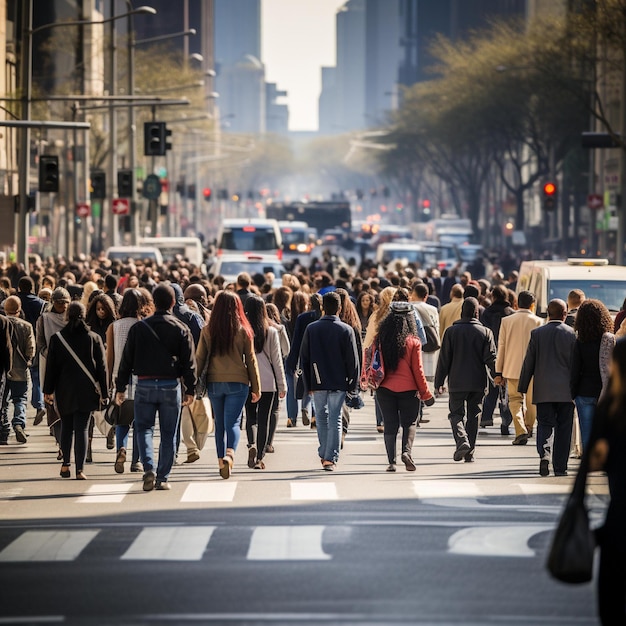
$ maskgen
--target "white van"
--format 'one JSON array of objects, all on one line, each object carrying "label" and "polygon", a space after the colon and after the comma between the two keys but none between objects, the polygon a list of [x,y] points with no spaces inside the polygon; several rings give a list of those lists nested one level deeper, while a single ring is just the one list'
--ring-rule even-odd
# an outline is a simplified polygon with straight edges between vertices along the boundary
[{"label": "white van", "polygon": [[174,260],[178,254],[183,258],[188,260],[192,264],[200,268],[204,262],[204,254],[201,241],[196,237],[145,237],[139,239],[139,245],[153,247],[159,249],[165,262]]},{"label": "white van", "polygon": [[223,220],[218,233],[217,242],[217,256],[232,254],[253,254],[258,257],[270,257],[282,259],[282,238],[277,220],[256,218],[246,219],[233,218]]},{"label": "white van", "polygon": [[536,313],[544,318],[547,314],[547,305],[553,299],[557,298],[567,301],[568,293],[574,289],[582,289],[587,299],[596,299],[602,301],[613,315],[619,311],[626,296],[626,266],[608,265],[608,259],[571,258],[566,261],[546,261],[540,260],[523,262],[520,268],[516,291],[518,295],[523,290],[531,291],[536,297]]},{"label": "white van", "polygon": [[148,246],[114,246],[108,248],[105,254],[107,259],[112,260],[119,260],[126,263],[130,258],[136,261],[150,260],[158,266],[163,265],[163,258],[161,253],[157,248]]}]

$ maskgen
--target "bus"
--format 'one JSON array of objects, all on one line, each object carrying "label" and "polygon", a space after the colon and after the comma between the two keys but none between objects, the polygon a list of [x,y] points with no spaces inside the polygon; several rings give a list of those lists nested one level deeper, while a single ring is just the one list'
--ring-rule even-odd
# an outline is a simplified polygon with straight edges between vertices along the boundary
[{"label": "bus", "polygon": [[313,201],[309,202],[283,203],[278,202],[266,206],[266,217],[281,221],[298,221],[305,222],[317,231],[318,236],[322,235],[325,230],[340,229],[349,234],[351,230],[351,214],[350,203],[346,201]]}]

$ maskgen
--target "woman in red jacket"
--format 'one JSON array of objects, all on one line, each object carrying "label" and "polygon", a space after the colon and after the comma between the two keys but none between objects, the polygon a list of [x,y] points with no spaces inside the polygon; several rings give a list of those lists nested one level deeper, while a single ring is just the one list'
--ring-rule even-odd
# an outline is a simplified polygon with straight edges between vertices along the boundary
[{"label": "woman in red jacket", "polygon": [[387,468],[388,472],[396,472],[396,441],[399,428],[402,427],[402,450],[401,459],[408,471],[415,471],[416,467],[411,455],[420,405],[420,398],[428,407],[434,403],[434,399],[428,387],[423,368],[421,345],[417,333],[414,310],[408,302],[393,302],[390,307],[390,311],[379,327],[378,342],[381,347],[383,364],[385,375],[377,391],[377,398],[383,415],[384,431],[384,440],[389,464]]}]

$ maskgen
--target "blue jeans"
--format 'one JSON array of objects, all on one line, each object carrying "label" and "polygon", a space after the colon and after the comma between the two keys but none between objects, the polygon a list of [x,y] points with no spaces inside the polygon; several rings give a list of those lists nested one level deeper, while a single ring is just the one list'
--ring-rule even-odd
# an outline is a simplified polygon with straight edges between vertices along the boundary
[{"label": "blue jeans", "polygon": [[143,464],[144,472],[153,471],[154,467],[153,437],[157,410],[159,414],[160,442],[156,480],[160,482],[166,482],[173,466],[175,451],[175,439],[178,427],[181,403],[181,389],[177,380],[139,380],[136,387],[134,401],[134,426],[141,460]]},{"label": "blue jeans", "polygon": [[38,365],[34,365],[29,368],[31,379],[32,388],[31,393],[31,406],[38,410],[45,408],[43,393],[41,389],[39,367]]},{"label": "blue jeans", "polygon": [[14,413],[10,424],[14,427],[19,426],[26,427],[26,409],[27,401],[28,381],[13,381],[7,379],[2,399],[2,421],[8,424],[9,402],[9,395],[14,407]]},{"label": "blue jeans", "polygon": [[[116,448],[117,452],[121,448],[128,449],[128,440],[131,427],[118,425],[119,426],[115,426]],[[134,432],[132,443],[132,452],[131,463],[137,463],[139,460],[138,438]]]},{"label": "blue jeans", "polygon": [[214,417],[216,450],[218,458],[223,458],[227,448],[235,451],[239,442],[241,428],[241,416],[249,391],[249,387],[246,383],[232,382],[209,382],[207,386],[207,394],[211,402]]},{"label": "blue jeans", "polygon": [[318,453],[320,458],[328,461],[337,462],[339,455],[341,436],[342,422],[341,413],[346,394],[346,391],[335,391],[322,390],[313,392],[313,403],[315,407],[317,430],[319,444]]},{"label": "blue jeans", "polygon": [[574,400],[576,406],[581,433],[582,446],[583,450],[587,445],[590,437],[593,419],[597,404],[598,399],[594,397],[577,396]]}]

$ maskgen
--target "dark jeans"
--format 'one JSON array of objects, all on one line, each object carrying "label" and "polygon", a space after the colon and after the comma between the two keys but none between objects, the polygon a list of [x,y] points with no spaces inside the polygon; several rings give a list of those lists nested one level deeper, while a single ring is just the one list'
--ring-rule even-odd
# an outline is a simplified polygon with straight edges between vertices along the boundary
[{"label": "dark jeans", "polygon": [[399,428],[402,427],[402,454],[411,454],[421,402],[416,396],[416,391],[395,392],[380,386],[376,395],[383,417],[385,446],[389,463],[395,463],[396,457],[396,441]]},{"label": "dark jeans", "polygon": [[473,451],[475,446],[484,393],[483,391],[473,391],[469,392],[449,392],[449,418],[457,449],[463,443],[468,443]]},{"label": "dark jeans", "polygon": [[70,465],[70,456],[72,444],[74,438],[74,447],[75,467],[76,473],[83,470],[87,453],[88,439],[88,429],[91,413],[89,412],[75,412],[75,413],[61,416],[61,431],[60,444],[63,457],[63,465],[67,466]]},{"label": "dark jeans", "polygon": [[270,413],[269,424],[269,434],[267,443],[268,445],[273,444],[273,441],[277,426],[280,412],[280,400],[279,393],[275,392]]},{"label": "dark jeans", "polygon": [[500,407],[500,413],[502,420],[502,426],[508,428],[512,422],[512,415],[509,409],[508,402],[508,398],[506,395],[506,387],[497,386],[490,382],[488,391],[484,398],[481,417],[481,422],[489,421],[493,420],[493,414],[500,398],[500,393],[503,391],[502,401]]},{"label": "dark jeans", "polygon": [[275,392],[262,392],[260,400],[256,403],[252,403],[250,394],[246,402],[246,430],[248,441],[248,448],[256,444],[257,450],[257,459],[262,459],[265,454],[265,448],[269,439],[270,431],[270,415],[275,394]]},{"label": "dark jeans", "polygon": [[537,403],[537,437],[536,444],[540,459],[552,460],[554,472],[563,472],[567,470],[573,424],[574,402],[555,402],[553,403]]}]

